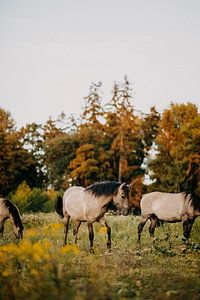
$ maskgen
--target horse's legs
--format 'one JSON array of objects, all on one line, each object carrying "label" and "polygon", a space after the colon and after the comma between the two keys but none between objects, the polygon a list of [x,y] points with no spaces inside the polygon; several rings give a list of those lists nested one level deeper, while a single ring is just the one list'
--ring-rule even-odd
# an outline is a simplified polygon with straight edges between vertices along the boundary
[{"label": "horse's legs", "polygon": [[107,243],[107,248],[110,252],[111,250],[111,228],[108,224],[104,217],[100,220],[100,224],[106,226],[107,230],[107,234],[108,238]]},{"label": "horse's legs", "polygon": [[195,219],[186,219],[188,220],[184,220],[183,223],[183,234],[186,239],[189,239],[191,230]]},{"label": "horse's legs", "polygon": [[151,223],[149,227],[149,231],[150,237],[154,237],[154,233],[156,226],[158,222],[158,218],[154,215],[152,215],[150,219]]},{"label": "horse's legs", "polygon": [[0,222],[0,233],[3,237],[4,227],[4,221]]},{"label": "horse's legs", "polygon": [[81,221],[76,221],[75,227],[73,231],[73,243],[75,243],[76,245],[77,241],[77,237],[79,228],[81,224]]},{"label": "horse's legs", "polygon": [[107,228],[107,234],[108,238],[107,243],[107,248],[110,252],[111,250],[111,228],[105,220],[105,225]]},{"label": "horse's legs", "polygon": [[93,244],[94,237],[93,224],[92,223],[88,223],[89,238],[90,242],[90,252],[93,253],[94,253]]},{"label": "horse's legs", "polygon": [[68,244],[67,243],[67,236],[68,232],[69,222],[70,216],[67,214],[65,214],[64,217],[64,245]]},{"label": "horse's legs", "polygon": [[141,221],[138,226],[138,242],[140,243],[141,238],[141,234],[144,226],[149,218],[149,216],[145,217],[143,217],[142,216]]}]

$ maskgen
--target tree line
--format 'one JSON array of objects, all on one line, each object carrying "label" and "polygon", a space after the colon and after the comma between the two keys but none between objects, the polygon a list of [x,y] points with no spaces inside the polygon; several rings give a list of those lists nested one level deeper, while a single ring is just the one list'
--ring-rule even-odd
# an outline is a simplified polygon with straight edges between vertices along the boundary
[{"label": "tree line", "polygon": [[[178,192],[186,190],[200,192],[200,117],[197,106],[191,103],[181,104],[172,103],[160,114],[153,106],[148,114],[138,113],[132,104],[132,91],[126,76],[122,83],[114,83],[111,97],[104,106],[102,102],[102,83],[92,83],[88,95],[85,99],[85,106],[80,117],[76,119],[72,114],[68,117],[63,113],[56,119],[49,118],[45,124],[29,124],[17,130],[15,122],[10,113],[0,107],[0,195],[4,196],[8,195],[16,201],[23,210],[48,210],[48,203],[49,195],[56,197],[54,192],[62,191],[72,185],[87,186],[97,181],[112,180],[133,183],[132,198],[136,200],[141,197],[141,193],[156,190],[171,192]],[[148,185],[144,179],[148,175],[150,181]]]}]

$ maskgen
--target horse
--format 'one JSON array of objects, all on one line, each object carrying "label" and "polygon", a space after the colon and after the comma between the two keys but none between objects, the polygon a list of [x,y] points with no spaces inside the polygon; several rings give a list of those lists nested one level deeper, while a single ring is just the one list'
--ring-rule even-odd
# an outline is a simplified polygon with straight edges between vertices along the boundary
[{"label": "horse", "polygon": [[9,199],[5,198],[0,198],[0,233],[3,237],[4,228],[4,224],[7,219],[10,219],[12,223],[13,227],[13,232],[16,238],[21,239],[23,238],[23,226],[20,215],[19,211],[15,204],[12,203]]},{"label": "horse", "polygon": [[88,229],[89,233],[90,247],[90,252],[94,254],[93,245],[94,236],[93,225],[94,222],[98,222],[102,225],[106,226],[107,230],[107,247],[110,252],[111,250],[111,228],[108,224],[104,217],[104,215],[108,209],[109,204],[113,203],[120,212],[120,213],[124,215],[128,215],[129,211],[129,185],[125,183],[121,183],[113,181],[104,181],[102,182],[98,182],[85,188],[78,186],[73,186],[66,190],[62,198],[58,198],[55,207],[57,212],[60,216],[64,218],[64,245],[67,245],[67,240],[68,228],[70,217],[75,220],[76,224],[73,233],[73,243],[77,243],[77,236],[79,228],[82,222],[87,222]]},{"label": "horse", "polygon": [[168,193],[155,191],[144,195],[141,200],[141,221],[138,226],[138,242],[140,242],[141,236],[142,231],[144,226],[148,219],[150,219],[151,223],[149,227],[149,231],[150,237],[154,237],[155,226],[162,222],[168,222],[172,223],[177,222],[182,222],[183,226],[183,235],[185,240],[189,240],[191,230],[194,222],[197,217],[200,216],[200,197],[196,194],[192,192],[172,193]]}]

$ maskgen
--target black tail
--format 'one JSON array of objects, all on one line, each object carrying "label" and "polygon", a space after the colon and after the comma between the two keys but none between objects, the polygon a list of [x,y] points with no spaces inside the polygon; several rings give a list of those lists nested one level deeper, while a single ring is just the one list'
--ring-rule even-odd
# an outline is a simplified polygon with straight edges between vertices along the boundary
[{"label": "black tail", "polygon": [[63,212],[63,200],[61,196],[58,196],[55,204],[55,208],[56,212],[60,215],[59,216],[63,218],[64,217]]}]

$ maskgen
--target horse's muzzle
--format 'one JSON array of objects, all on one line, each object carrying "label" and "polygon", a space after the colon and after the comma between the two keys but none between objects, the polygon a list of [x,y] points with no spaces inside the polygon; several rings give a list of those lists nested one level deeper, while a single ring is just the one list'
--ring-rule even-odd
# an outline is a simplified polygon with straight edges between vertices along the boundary
[{"label": "horse's muzzle", "polygon": [[23,237],[23,232],[19,232],[16,236],[17,239],[21,240]]},{"label": "horse's muzzle", "polygon": [[125,209],[121,209],[121,214],[125,216],[127,216],[129,213],[130,209],[128,208],[123,208]]}]

